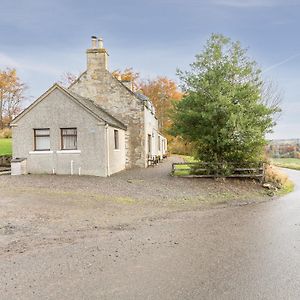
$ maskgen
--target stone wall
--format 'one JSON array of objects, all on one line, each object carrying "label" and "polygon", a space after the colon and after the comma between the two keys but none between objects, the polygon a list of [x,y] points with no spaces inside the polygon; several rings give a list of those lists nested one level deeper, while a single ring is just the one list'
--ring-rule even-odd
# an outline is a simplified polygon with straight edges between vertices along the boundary
[{"label": "stone wall", "polygon": [[[89,98],[95,101],[104,109],[113,116],[122,122],[127,126],[127,130],[125,138],[126,156],[126,168],[137,167],[145,167],[146,165],[145,145],[144,116],[144,105],[136,96],[110,73],[105,67],[99,68],[99,61],[95,59],[94,63],[97,64],[97,68],[90,67],[69,89],[74,92],[84,97]],[[89,59],[89,65],[94,60]]]}]

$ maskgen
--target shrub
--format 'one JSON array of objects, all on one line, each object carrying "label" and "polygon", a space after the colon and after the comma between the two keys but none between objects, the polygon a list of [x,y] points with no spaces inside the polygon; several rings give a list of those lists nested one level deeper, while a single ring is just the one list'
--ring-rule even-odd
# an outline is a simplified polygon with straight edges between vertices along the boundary
[{"label": "shrub", "polygon": [[274,187],[283,191],[284,192],[291,192],[293,189],[293,183],[289,180],[288,176],[280,171],[279,170],[278,168],[272,165],[266,165],[265,174],[265,182],[267,183],[271,183]]},{"label": "shrub", "polygon": [[12,136],[12,132],[10,128],[3,128],[5,129],[1,129],[0,132],[0,138],[11,138]]}]

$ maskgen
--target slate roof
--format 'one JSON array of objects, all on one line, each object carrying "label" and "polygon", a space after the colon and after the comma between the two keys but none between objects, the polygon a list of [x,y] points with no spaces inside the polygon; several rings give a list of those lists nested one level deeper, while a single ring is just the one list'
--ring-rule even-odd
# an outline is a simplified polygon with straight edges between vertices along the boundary
[{"label": "slate roof", "polygon": [[136,97],[139,99],[143,101],[151,101],[148,97],[140,93],[135,93]]}]

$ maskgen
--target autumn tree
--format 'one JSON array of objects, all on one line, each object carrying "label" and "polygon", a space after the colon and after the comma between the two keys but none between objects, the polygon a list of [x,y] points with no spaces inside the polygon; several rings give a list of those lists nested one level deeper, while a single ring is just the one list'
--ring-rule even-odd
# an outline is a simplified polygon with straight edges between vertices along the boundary
[{"label": "autumn tree", "polygon": [[72,84],[78,79],[79,75],[73,74],[75,73],[68,72],[64,72],[61,76],[59,81],[57,82],[61,85],[66,88],[67,88]]},{"label": "autumn tree", "polygon": [[0,129],[2,129],[9,124],[9,123],[13,118],[15,116],[20,112],[21,108],[22,101],[24,100],[25,96],[24,94],[27,87],[20,79],[17,74],[15,69],[7,69],[3,70],[0,70]]},{"label": "autumn tree", "polygon": [[260,70],[255,62],[247,56],[247,50],[243,49],[239,42],[235,42],[225,36],[213,34],[207,43],[202,53],[196,55],[195,61],[191,65],[191,70],[186,72],[179,71],[179,75],[182,82],[182,87],[185,93],[182,101],[176,103],[173,115],[173,133],[180,136],[186,140],[195,143],[195,154],[198,159],[225,167],[232,163],[239,164],[257,162],[262,158],[264,147],[266,143],[265,136],[274,126],[274,115],[280,111],[277,97],[270,98],[264,84]]},{"label": "autumn tree", "polygon": [[159,126],[159,130],[167,137],[169,144],[169,149],[171,149],[177,153],[187,154],[188,152],[190,155],[190,144],[178,137],[174,137],[168,134],[168,130],[171,126],[172,122],[170,118],[169,113],[172,107],[172,101],[178,101],[182,98],[182,94],[177,85],[176,82],[164,76],[159,76],[154,79],[150,79],[146,80],[141,78],[139,73],[134,71],[132,68],[126,68],[124,71],[116,70],[112,72],[113,76],[122,81],[131,81],[135,90],[141,92],[150,99],[154,106],[156,111],[156,115],[158,119]]},{"label": "autumn tree", "polygon": [[140,73],[134,71],[133,68],[130,68],[128,67],[123,70],[117,69],[112,72],[112,75],[116,78],[121,81],[131,81],[133,85],[133,87],[136,91],[139,87],[139,85]]}]

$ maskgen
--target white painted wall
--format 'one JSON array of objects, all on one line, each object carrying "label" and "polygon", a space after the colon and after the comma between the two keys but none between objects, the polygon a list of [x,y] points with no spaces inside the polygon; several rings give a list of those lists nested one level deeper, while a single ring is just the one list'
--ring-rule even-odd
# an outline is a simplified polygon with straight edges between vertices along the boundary
[{"label": "white painted wall", "polygon": [[[147,157],[149,153],[152,156],[160,154],[158,152],[158,121],[152,111],[146,107],[145,107],[144,111],[145,129],[145,153]],[[148,152],[148,135],[151,135],[151,153]]]},{"label": "white painted wall", "polygon": [[[107,130],[109,145],[108,153],[109,153],[108,157],[109,162],[108,166],[109,173],[108,175],[118,172],[125,169],[126,158],[125,145],[125,132],[124,130],[112,127],[109,126],[106,130]],[[119,143],[119,148],[115,149],[114,131],[116,130],[118,131]]]},{"label": "white painted wall", "polygon": [[[87,175],[106,176],[119,171],[125,168],[125,145],[124,130],[120,130],[120,151],[118,152],[113,150],[113,128],[108,127],[110,139],[109,152],[106,141],[106,125],[95,118],[58,89],[56,89],[34,107],[18,121],[13,128],[13,157],[27,158],[27,169],[28,173],[39,174],[64,174]],[[60,128],[73,128],[77,127],[77,137],[78,151],[71,151],[61,150],[61,139]],[[50,128],[50,151],[34,151],[34,128]],[[110,166],[109,171],[107,165],[108,161]]]}]

